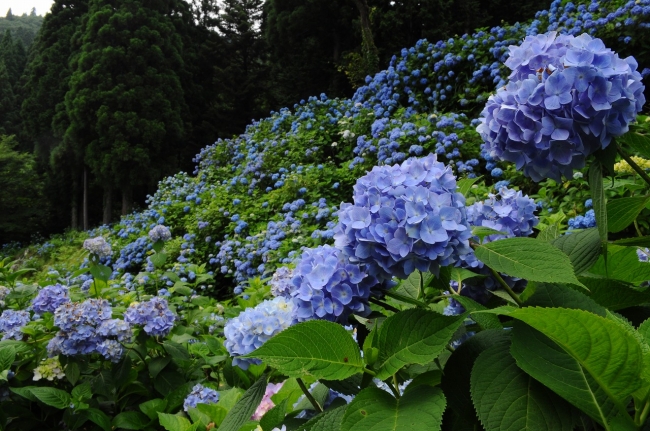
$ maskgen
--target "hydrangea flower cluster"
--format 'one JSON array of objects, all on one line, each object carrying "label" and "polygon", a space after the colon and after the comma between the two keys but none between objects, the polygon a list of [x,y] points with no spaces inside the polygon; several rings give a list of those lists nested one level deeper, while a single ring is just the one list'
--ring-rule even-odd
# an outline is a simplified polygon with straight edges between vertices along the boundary
[{"label": "hydrangea flower cluster", "polygon": [[23,339],[23,334],[21,330],[30,320],[30,316],[29,312],[22,310],[15,310],[7,309],[9,310],[4,310],[0,316],[0,334],[2,334],[2,340],[6,340],[10,339],[19,340]]},{"label": "hydrangea flower cluster", "polygon": [[43,360],[40,365],[33,370],[33,381],[37,381],[43,379],[45,379],[49,381],[53,381],[55,379],[62,379],[65,375],[63,368],[59,360],[58,356],[54,356],[56,357],[48,358]]},{"label": "hydrangea flower cluster", "polygon": [[645,102],[641,73],[636,70],[638,65],[632,56],[622,60],[599,39],[583,34],[577,37],[551,32],[535,36],[528,36],[520,46],[510,46],[510,56],[505,64],[512,70],[508,83],[489,98],[477,130],[485,141],[485,149],[494,158],[515,163],[517,167],[536,182],[549,177],[559,182],[562,175],[572,179],[573,170],[584,166],[586,158],[597,150],[608,146],[612,138],[625,133]]},{"label": "hydrangea flower cluster", "polygon": [[168,227],[161,225],[157,225],[149,231],[148,235],[152,242],[162,241],[166,241],[171,239],[171,233]]},{"label": "hydrangea flower cluster", "polygon": [[294,307],[292,302],[280,297],[272,300],[265,300],[254,308],[248,308],[235,318],[228,321],[224,328],[225,341],[224,345],[233,358],[233,364],[247,370],[251,364],[260,364],[258,359],[242,359],[237,357],[249,353],[258,348],[274,335],[291,326],[294,321],[292,316]]},{"label": "hydrangea flower cluster", "polygon": [[[621,160],[614,165],[614,169],[617,174],[630,175],[635,175],[636,173],[628,163],[626,160]],[[629,157],[642,169],[646,171],[650,170],[650,160],[645,159],[641,157],[633,155],[634,156]]]},{"label": "hydrangea flower cluster", "polygon": [[291,295],[294,306],[294,318],[298,321],[321,319],[343,323],[347,322],[348,316],[353,312],[364,317],[371,312],[368,303],[372,288],[378,283],[377,279],[369,274],[364,265],[350,262],[347,256],[340,250],[329,245],[325,245],[312,249],[305,249],[297,263],[293,273]]},{"label": "hydrangea flower cluster", "polygon": [[68,356],[93,354],[98,353],[114,362],[119,361],[123,353],[121,342],[130,342],[132,338],[132,333],[129,323],[119,319],[112,319],[112,308],[106,299],[89,299],[83,302],[67,302],[58,307],[54,314],[54,324],[59,327],[59,331],[54,338],[50,340],[47,348],[50,356],[62,354]]},{"label": "hydrangea flower cluster", "polygon": [[187,412],[191,408],[196,408],[197,404],[213,404],[219,402],[219,393],[215,390],[204,386],[200,384],[196,384],[192,389],[190,393],[185,399],[183,405],[185,411]]},{"label": "hydrangea flower cluster", "polygon": [[124,320],[129,324],[142,326],[146,334],[153,336],[165,336],[170,332],[174,325],[176,318],[173,312],[169,309],[168,304],[166,299],[159,297],[155,297],[147,301],[132,303],[124,313]]},{"label": "hydrangea flower cluster", "polygon": [[535,214],[537,207],[533,199],[519,191],[505,187],[498,190],[498,194],[489,194],[487,200],[477,202],[467,207],[466,212],[469,225],[487,227],[505,233],[505,235],[498,234],[486,236],[484,242],[490,242],[498,239],[528,236],[533,233],[533,228],[540,222]]},{"label": "hydrangea flower cluster", "polygon": [[585,229],[597,226],[596,225],[595,213],[593,209],[589,209],[584,215],[578,215],[575,217],[568,220],[568,224],[569,230],[576,229]]},{"label": "hydrangea flower cluster", "polygon": [[369,173],[359,179],[354,187],[354,204],[343,203],[338,213],[340,222],[335,231],[336,246],[344,251],[352,260],[370,265],[369,272],[378,274],[380,281],[394,277],[405,278],[416,269],[437,273],[440,266],[452,265],[470,252],[468,240],[471,235],[466,218],[464,197],[456,191],[456,179],[450,168],[437,161],[436,156],[432,154],[423,158],[410,158],[400,165],[376,167]]},{"label": "hydrangea flower cluster", "polygon": [[[467,221],[472,226],[479,226],[486,227],[505,233],[501,234],[488,235],[483,239],[483,243],[505,238],[530,236],[533,232],[533,228],[540,222],[535,214],[537,207],[534,200],[518,191],[502,187],[497,194],[490,194],[487,200],[477,202],[467,207]],[[462,295],[470,297],[480,303],[485,303],[489,298],[488,292],[497,289],[499,285],[483,262],[479,261],[473,252],[465,256],[461,266],[467,268],[472,268],[485,277],[465,280],[461,291]],[[503,280],[513,289],[524,288],[527,281],[508,276],[502,275]],[[453,300],[447,312],[456,312],[460,306]],[[458,283],[454,281],[450,284],[453,291],[458,291]]]},{"label": "hydrangea flower cluster", "polygon": [[282,388],[284,382],[275,384],[273,383],[269,383],[266,388],[265,393],[259,405],[252,416],[250,420],[259,421],[264,415],[264,414],[274,407],[275,405],[271,398],[274,395]]},{"label": "hydrangea flower cluster", "polygon": [[87,250],[92,254],[96,255],[99,259],[106,258],[110,258],[112,254],[111,244],[107,243],[104,237],[98,235],[98,237],[85,240],[83,244],[83,248]]},{"label": "hydrangea flower cluster", "polygon": [[281,297],[290,298],[292,286],[293,270],[286,267],[279,267],[274,273],[269,283],[271,287],[271,294],[275,297]]},{"label": "hydrangea flower cluster", "polygon": [[57,283],[58,284],[46,286],[39,291],[36,297],[32,301],[32,308],[36,314],[41,314],[47,312],[53,313],[59,306],[70,301],[68,294],[68,288],[62,285]]}]

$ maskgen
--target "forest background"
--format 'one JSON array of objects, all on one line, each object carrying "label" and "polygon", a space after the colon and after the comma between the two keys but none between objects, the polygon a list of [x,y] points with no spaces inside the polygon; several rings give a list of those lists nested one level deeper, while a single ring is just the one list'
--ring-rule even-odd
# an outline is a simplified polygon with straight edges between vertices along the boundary
[{"label": "forest background", "polygon": [[14,16],[9,10],[0,25],[0,243],[35,241],[67,228],[84,229],[107,223],[144,205],[145,196],[155,190],[157,182],[166,175],[193,169],[193,156],[210,143],[242,133],[251,120],[265,116],[270,112],[324,92],[330,97],[348,97],[400,50],[423,38],[436,41],[481,28],[530,19],[551,1],[465,0],[400,1],[378,0],[191,0],[57,0],[44,18],[33,13]]}]

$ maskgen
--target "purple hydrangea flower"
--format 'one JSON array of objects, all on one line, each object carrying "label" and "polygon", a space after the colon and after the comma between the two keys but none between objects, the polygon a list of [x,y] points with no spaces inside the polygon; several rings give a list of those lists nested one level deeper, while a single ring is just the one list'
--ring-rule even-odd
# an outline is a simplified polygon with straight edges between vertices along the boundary
[{"label": "purple hydrangea flower", "polygon": [[276,297],[280,297],[291,298],[291,290],[292,286],[291,281],[293,277],[293,271],[286,267],[279,267],[274,273],[272,277],[270,282],[271,290],[271,294]]},{"label": "purple hydrangea flower", "polygon": [[57,283],[57,284],[44,287],[39,291],[37,295],[32,301],[32,307],[35,313],[41,314],[47,312],[53,313],[59,306],[70,301],[68,294],[68,288]]},{"label": "purple hydrangea flower", "polygon": [[650,253],[650,249],[646,248],[640,249],[642,248],[638,248],[636,251],[638,258],[640,262],[648,262],[649,260]]},{"label": "purple hydrangea flower", "polygon": [[171,239],[171,234],[170,229],[163,225],[157,225],[149,231],[148,235],[152,242],[162,241],[166,241]]},{"label": "purple hydrangea flower", "polygon": [[167,299],[159,297],[155,297],[148,301],[132,303],[128,309],[124,313],[124,320],[130,324],[143,326],[144,331],[149,335],[156,336],[165,336],[170,332],[174,325],[176,317],[168,307]]},{"label": "purple hydrangea flower", "polygon": [[339,222],[334,235],[336,246],[344,251],[352,261],[369,264],[369,272],[377,275],[380,281],[394,277],[405,278],[416,269],[437,273],[440,266],[452,265],[470,251],[468,240],[471,234],[466,221],[464,196],[456,192],[456,179],[450,167],[438,162],[434,154],[421,158],[410,158],[399,165],[374,167],[372,171],[359,179],[354,187],[354,204],[343,203],[338,213]]},{"label": "purple hydrangea flower", "polygon": [[600,40],[585,34],[576,37],[550,32],[535,36],[528,36],[520,46],[510,46],[510,56],[505,64],[512,70],[508,83],[489,98],[477,129],[485,141],[484,149],[492,158],[515,163],[517,168],[535,181],[550,178],[560,181],[562,176],[572,178],[573,170],[584,167],[586,158],[599,149],[608,147],[612,138],[624,134],[645,103],[644,88],[636,60],[632,56],[622,60]]},{"label": "purple hydrangea flower", "polygon": [[192,389],[190,393],[186,398],[183,405],[185,411],[187,412],[191,408],[196,408],[197,404],[213,404],[219,402],[219,393],[215,390],[204,386],[200,384],[196,384]]},{"label": "purple hydrangea flower", "polygon": [[23,334],[21,330],[30,320],[30,316],[29,312],[22,310],[14,310],[8,309],[3,311],[0,317],[0,334],[2,334],[2,340],[6,340],[10,339],[19,340],[23,339]]},{"label": "purple hydrangea flower", "polygon": [[298,321],[321,319],[343,323],[347,322],[348,317],[352,312],[365,317],[370,311],[368,300],[372,289],[378,282],[376,278],[368,274],[364,265],[350,262],[347,256],[340,250],[329,245],[325,245],[312,249],[305,249],[297,263],[293,274],[291,295],[294,306],[294,318]]},{"label": "purple hydrangea flower", "polygon": [[68,356],[93,354],[98,353],[114,362],[120,361],[124,351],[120,342],[130,342],[132,335],[131,329],[127,322],[117,319],[112,319],[112,308],[106,299],[90,299],[83,302],[67,302],[58,307],[54,313],[54,324],[59,327],[59,332],[49,343],[47,348],[50,356],[54,356],[60,354]]},{"label": "purple hydrangea flower", "polygon": [[243,369],[248,369],[249,365],[262,363],[256,359],[241,359],[237,356],[248,354],[258,348],[274,335],[291,326],[294,322],[292,315],[294,304],[281,296],[272,300],[265,300],[254,308],[248,308],[235,318],[228,321],[224,328],[225,341],[224,345],[233,358],[233,364]]}]

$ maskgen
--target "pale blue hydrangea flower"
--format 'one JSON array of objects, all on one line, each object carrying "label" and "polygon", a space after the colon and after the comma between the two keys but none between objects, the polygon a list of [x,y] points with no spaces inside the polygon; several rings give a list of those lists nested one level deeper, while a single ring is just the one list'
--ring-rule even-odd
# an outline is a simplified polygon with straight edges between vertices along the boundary
[{"label": "pale blue hydrangea flower", "polygon": [[281,297],[290,298],[292,294],[290,294],[292,286],[291,282],[293,275],[293,270],[286,267],[281,267],[276,269],[269,283],[271,287],[271,294],[276,297]]},{"label": "pale blue hydrangea flower", "polygon": [[171,234],[170,229],[163,225],[157,225],[149,231],[148,235],[152,242],[162,241],[166,241],[171,239]]},{"label": "pale blue hydrangea flower", "polygon": [[2,340],[6,340],[10,339],[19,340],[23,339],[23,334],[21,330],[30,320],[30,316],[29,312],[22,310],[15,310],[7,309],[9,310],[4,310],[0,316],[0,334],[2,334]]},{"label": "pale blue hydrangea flower", "polygon": [[100,236],[95,238],[90,239],[86,239],[83,244],[83,248],[87,250],[92,254],[96,255],[99,259],[112,257],[112,250],[110,244],[106,242],[106,240]]},{"label": "pale blue hydrangea flower", "polygon": [[225,341],[224,346],[233,358],[233,364],[247,370],[250,364],[260,364],[258,359],[241,359],[237,357],[253,351],[258,348],[274,335],[291,326],[294,322],[292,314],[294,306],[292,302],[282,297],[271,300],[264,301],[254,308],[248,308],[235,318],[228,321],[224,328]]},{"label": "pale blue hydrangea flower", "polygon": [[219,402],[219,393],[215,390],[204,386],[200,384],[196,384],[192,389],[190,393],[186,398],[183,405],[185,411],[187,412],[191,408],[195,408],[199,404],[213,404]]},{"label": "pale blue hydrangea flower", "polygon": [[640,249],[642,248],[638,248],[636,251],[638,258],[640,262],[648,262],[649,260],[650,253],[650,249],[646,248]]}]

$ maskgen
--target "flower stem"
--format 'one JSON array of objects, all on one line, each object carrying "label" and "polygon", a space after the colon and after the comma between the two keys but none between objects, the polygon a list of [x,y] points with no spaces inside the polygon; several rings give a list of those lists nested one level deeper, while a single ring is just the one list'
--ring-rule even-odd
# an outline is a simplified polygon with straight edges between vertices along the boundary
[{"label": "flower stem", "polygon": [[400,301],[412,304],[422,308],[428,308],[427,304],[421,301],[411,298],[407,296],[396,293],[389,290],[384,291],[385,295],[393,298],[399,301]]},{"label": "flower stem", "polygon": [[296,378],[297,382],[299,386],[316,411],[320,413],[323,412],[323,409],[313,396],[300,378]]},{"label": "flower stem", "polygon": [[616,144],[616,149],[619,154],[629,165],[632,169],[636,171],[645,182],[650,186],[650,176],[633,161],[630,156],[626,154],[618,144]]},{"label": "flower stem", "polygon": [[368,300],[373,303],[378,305],[389,311],[395,312],[396,313],[400,311],[400,310],[390,305],[385,302],[373,297],[369,297]]},{"label": "flower stem", "polygon": [[503,279],[499,273],[493,269],[488,267],[493,275],[504,289],[512,298],[519,307],[523,307],[523,302],[519,297],[510,287]]}]

